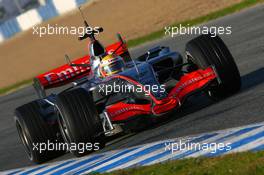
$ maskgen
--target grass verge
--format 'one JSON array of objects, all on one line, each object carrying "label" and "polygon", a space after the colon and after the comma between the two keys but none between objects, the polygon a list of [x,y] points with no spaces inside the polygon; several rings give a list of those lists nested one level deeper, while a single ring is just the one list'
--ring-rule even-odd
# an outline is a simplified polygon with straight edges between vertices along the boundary
[{"label": "grass verge", "polygon": [[0,89],[0,95],[6,94],[6,93],[14,91],[22,87],[26,86],[30,84],[32,84],[32,80],[33,78],[27,80],[25,80],[14,84]]},{"label": "grass verge", "polygon": [[[229,14],[233,13],[252,6],[258,3],[264,2],[264,0],[245,0],[239,3],[223,9],[209,14],[204,16],[199,17],[194,19],[180,22],[170,25],[176,27],[180,25],[185,26],[191,26],[199,24],[210,21]],[[130,40],[127,42],[129,47],[134,47],[149,41],[151,41],[164,37],[164,30],[162,29],[160,30],[152,33],[142,37]],[[4,87],[5,88],[0,88],[0,95],[5,94],[16,89],[17,89],[22,86],[28,85],[33,81],[29,80],[26,80],[19,82],[10,86]]]},{"label": "grass verge", "polygon": [[[194,158],[171,161],[163,163],[153,165],[149,166],[131,169],[115,171],[111,173],[107,173],[102,175],[226,175],[230,174],[235,175],[264,175],[264,151],[259,152],[246,152],[242,153],[230,154],[224,156],[209,158],[204,157],[198,158]],[[89,173],[92,174],[99,174],[97,173]]]}]

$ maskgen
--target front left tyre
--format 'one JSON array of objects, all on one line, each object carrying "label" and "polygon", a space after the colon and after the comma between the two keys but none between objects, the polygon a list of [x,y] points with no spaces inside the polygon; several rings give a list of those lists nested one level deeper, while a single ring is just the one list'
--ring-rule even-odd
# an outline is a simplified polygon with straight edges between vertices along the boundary
[{"label": "front left tyre", "polygon": [[63,135],[64,141],[70,145],[74,145],[78,148],[78,146],[83,145],[88,145],[89,148],[84,150],[76,149],[72,149],[69,151],[78,157],[88,154],[90,152],[95,151],[104,147],[105,145],[105,139],[104,130],[99,116],[91,94],[84,89],[79,88],[68,91],[62,93],[57,96],[56,105],[57,110],[58,114],[58,121],[62,135]]},{"label": "front left tyre", "polygon": [[40,144],[44,145],[50,143],[56,144],[59,140],[56,134],[58,132],[54,126],[47,123],[46,122],[42,113],[41,112],[41,107],[37,101],[34,101],[19,107],[15,111],[15,123],[18,133],[19,137],[22,142],[26,152],[30,160],[36,163],[42,163],[46,161],[50,160],[63,154],[63,151],[49,150],[47,148],[41,151],[40,150]]}]

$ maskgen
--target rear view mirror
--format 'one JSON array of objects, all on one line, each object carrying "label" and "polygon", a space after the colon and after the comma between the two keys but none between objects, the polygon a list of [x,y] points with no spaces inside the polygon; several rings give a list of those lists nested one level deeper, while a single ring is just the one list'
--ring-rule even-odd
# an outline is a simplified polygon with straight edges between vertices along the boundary
[{"label": "rear view mirror", "polygon": [[120,33],[117,33],[117,37],[119,41],[123,44],[125,43]]},{"label": "rear view mirror", "polygon": [[72,63],[68,55],[66,53],[65,58],[66,62],[70,67],[72,64]]},{"label": "rear view mirror", "polygon": [[78,67],[90,67],[90,64],[75,64],[71,62],[70,58],[66,53],[65,58],[66,61],[69,66]]}]

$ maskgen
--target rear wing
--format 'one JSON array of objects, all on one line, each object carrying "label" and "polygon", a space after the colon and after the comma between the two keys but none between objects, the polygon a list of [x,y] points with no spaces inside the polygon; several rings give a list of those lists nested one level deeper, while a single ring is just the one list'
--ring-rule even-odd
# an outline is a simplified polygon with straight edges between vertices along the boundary
[{"label": "rear wing", "polygon": [[[89,67],[71,66],[67,64],[64,65],[43,74],[36,76],[33,81],[35,81],[33,85],[37,91],[37,92],[40,97],[46,97],[45,90],[48,89],[62,86],[89,75],[90,73],[91,68]],[[122,44],[124,45],[116,51],[116,55],[117,54],[124,58],[125,62],[131,59],[126,44]],[[88,55],[81,58],[77,59],[72,62],[74,64],[89,64],[90,62],[90,56]],[[121,42],[118,42],[106,47],[106,52],[110,53],[117,49],[120,46]]]}]

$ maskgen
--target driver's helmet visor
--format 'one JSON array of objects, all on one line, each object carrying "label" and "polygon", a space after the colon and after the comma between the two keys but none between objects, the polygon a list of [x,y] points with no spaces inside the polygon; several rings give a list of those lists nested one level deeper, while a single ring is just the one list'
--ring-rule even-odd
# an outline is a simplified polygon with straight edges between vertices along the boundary
[{"label": "driver's helmet visor", "polygon": [[102,68],[104,72],[106,75],[110,75],[118,73],[124,70],[125,66],[125,64],[123,60],[121,59],[120,59],[116,61],[107,65],[104,65]]}]

